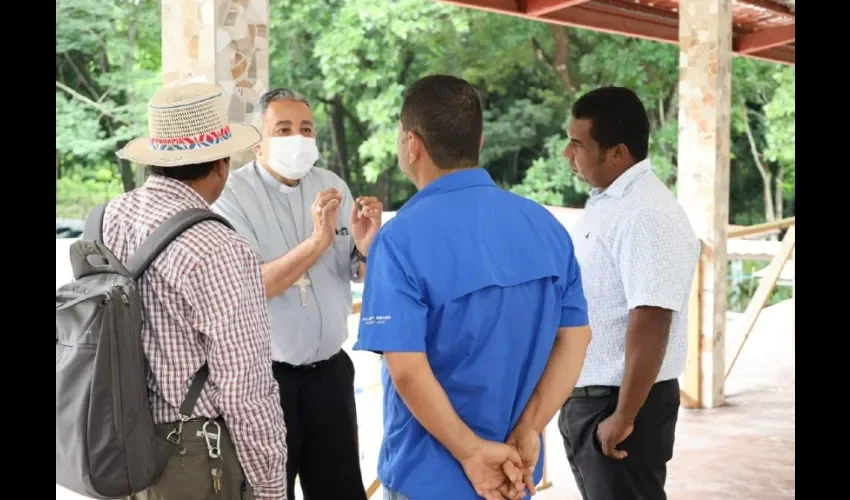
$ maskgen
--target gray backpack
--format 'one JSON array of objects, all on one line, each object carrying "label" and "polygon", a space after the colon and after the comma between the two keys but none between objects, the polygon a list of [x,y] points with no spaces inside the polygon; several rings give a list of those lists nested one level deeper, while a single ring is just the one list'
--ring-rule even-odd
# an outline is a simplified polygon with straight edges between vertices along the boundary
[{"label": "gray backpack", "polygon": [[[149,367],[143,350],[141,331],[145,315],[137,282],[147,268],[167,245],[188,228],[204,220],[216,220],[233,229],[225,219],[209,210],[193,209],[180,212],[155,229],[125,266],[104,246],[102,235],[104,204],[95,209],[88,218],[82,239],[70,246],[70,257],[75,280],[56,290],[56,483],[78,494],[95,498],[116,498],[129,496],[144,490],[160,477],[177,445],[155,435],[146,379]],[[208,375],[206,362],[197,372],[180,410],[182,418],[189,419]]]}]

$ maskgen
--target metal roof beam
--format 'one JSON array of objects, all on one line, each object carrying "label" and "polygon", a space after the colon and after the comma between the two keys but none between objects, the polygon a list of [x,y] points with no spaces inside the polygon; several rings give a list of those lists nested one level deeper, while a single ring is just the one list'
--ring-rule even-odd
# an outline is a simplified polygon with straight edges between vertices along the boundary
[{"label": "metal roof beam", "polygon": [[587,2],[589,0],[525,0],[525,13],[531,16],[537,17],[557,11],[565,9]]},{"label": "metal roof beam", "polygon": [[782,46],[795,41],[795,24],[770,28],[758,31],[738,37],[734,42],[735,51],[741,54],[750,54],[763,51],[775,47]]}]

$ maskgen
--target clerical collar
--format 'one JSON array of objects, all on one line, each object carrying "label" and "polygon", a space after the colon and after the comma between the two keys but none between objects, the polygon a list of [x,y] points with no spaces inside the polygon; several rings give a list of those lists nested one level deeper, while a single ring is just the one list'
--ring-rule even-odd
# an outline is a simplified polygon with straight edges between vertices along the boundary
[{"label": "clerical collar", "polygon": [[273,189],[275,189],[284,194],[289,194],[295,192],[300,184],[300,180],[293,186],[289,186],[281,182],[270,174],[266,169],[254,161],[254,166],[264,183]]}]

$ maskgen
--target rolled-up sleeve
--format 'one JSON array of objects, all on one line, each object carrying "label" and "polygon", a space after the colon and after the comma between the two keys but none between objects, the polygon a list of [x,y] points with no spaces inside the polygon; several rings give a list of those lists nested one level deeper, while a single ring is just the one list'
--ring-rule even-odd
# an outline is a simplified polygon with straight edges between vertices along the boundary
[{"label": "rolled-up sleeve", "polygon": [[203,260],[185,278],[192,285],[187,299],[194,310],[191,319],[192,326],[207,338],[207,355],[211,382],[217,389],[217,403],[231,432],[239,460],[258,499],[281,499],[286,497],[286,430],[279,398],[278,384],[273,377],[270,344],[270,325],[259,265],[255,255],[243,240],[234,239]]},{"label": "rolled-up sleeve", "polygon": [[700,252],[700,244],[685,216],[658,209],[648,208],[636,211],[623,222],[622,236],[614,249],[615,257],[620,271],[629,310],[643,305],[657,307],[679,312],[686,305]]},{"label": "rolled-up sleeve", "polygon": [[365,280],[358,339],[354,346],[354,350],[366,350],[380,353],[385,352],[426,352],[425,342],[428,308],[413,270],[402,253],[383,232],[379,232],[372,243],[369,254],[369,268]]}]

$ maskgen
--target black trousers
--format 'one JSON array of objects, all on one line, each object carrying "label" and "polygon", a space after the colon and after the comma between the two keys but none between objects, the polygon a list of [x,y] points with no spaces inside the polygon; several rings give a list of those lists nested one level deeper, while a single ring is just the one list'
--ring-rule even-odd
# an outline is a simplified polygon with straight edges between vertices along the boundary
[{"label": "black trousers", "polygon": [[627,457],[619,461],[603,455],[596,433],[598,425],[615,411],[619,393],[619,387],[596,386],[577,388],[561,410],[558,425],[563,438],[568,459],[583,500],[666,500],[665,487],[667,462],[672,458],[675,432],[680,402],[679,385],[677,379],[655,383],[636,418],[632,434],[616,448],[628,451]]},{"label": "black trousers", "polygon": [[341,351],[329,359],[314,366],[294,366],[277,362],[273,364],[275,378],[278,382],[287,431],[287,480],[288,498],[295,499],[295,476],[299,476],[305,500],[362,500],[366,498],[360,466],[356,411],[354,395],[354,365],[347,353]]}]

